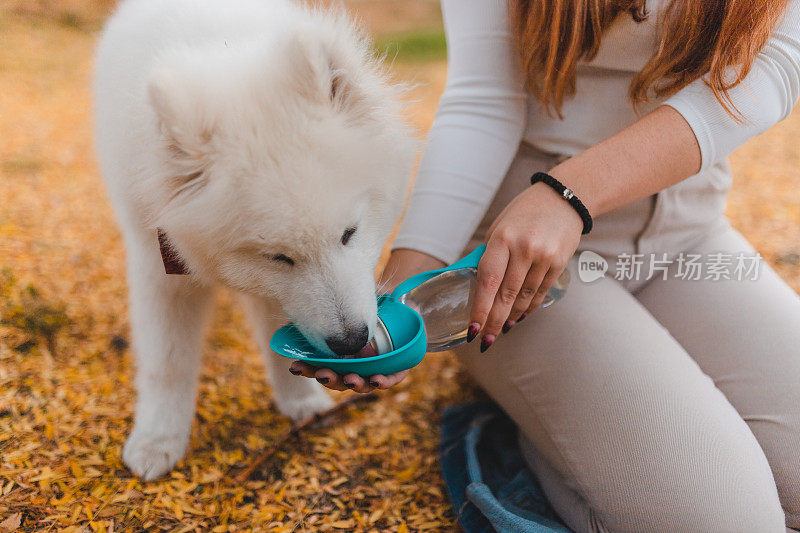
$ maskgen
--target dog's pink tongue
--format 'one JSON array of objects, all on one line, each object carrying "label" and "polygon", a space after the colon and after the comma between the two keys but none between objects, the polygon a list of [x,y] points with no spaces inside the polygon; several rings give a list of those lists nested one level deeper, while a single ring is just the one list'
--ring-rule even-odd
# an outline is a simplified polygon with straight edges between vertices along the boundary
[{"label": "dog's pink tongue", "polygon": [[351,357],[363,358],[364,357],[371,357],[377,355],[377,352],[373,346],[372,343],[368,343]]}]

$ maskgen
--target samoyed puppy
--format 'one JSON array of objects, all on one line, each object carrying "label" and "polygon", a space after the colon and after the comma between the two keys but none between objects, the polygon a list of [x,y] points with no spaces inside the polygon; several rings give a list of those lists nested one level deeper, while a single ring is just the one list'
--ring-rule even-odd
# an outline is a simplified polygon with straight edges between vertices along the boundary
[{"label": "samoyed puppy", "polygon": [[[305,7],[286,0],[126,0],[107,24],[98,47],[94,85],[97,154],[125,241],[133,343],[137,366],[137,398],[134,426],[122,453],[127,467],[146,480],[166,474],[185,453],[192,423],[204,331],[209,318],[214,285],[222,284],[241,293],[249,319],[266,361],[278,410],[296,421],[330,407],[332,402],[317,381],[290,376],[287,361],[269,352],[268,337],[281,324],[292,319],[315,346],[333,355],[354,354],[370,340],[377,322],[374,271],[382,247],[400,213],[416,149],[413,133],[404,119],[399,89],[389,84],[364,34],[343,13]],[[178,263],[187,275],[166,275],[164,265]]]}]

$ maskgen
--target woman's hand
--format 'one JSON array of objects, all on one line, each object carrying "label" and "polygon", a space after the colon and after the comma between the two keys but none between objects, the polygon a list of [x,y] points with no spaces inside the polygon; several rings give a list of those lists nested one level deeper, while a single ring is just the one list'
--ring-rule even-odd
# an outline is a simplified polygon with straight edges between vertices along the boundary
[{"label": "woman's hand", "polygon": [[365,378],[353,373],[344,375],[339,374],[328,368],[318,368],[295,360],[290,366],[290,371],[293,375],[316,379],[319,383],[332,390],[344,391],[349,389],[359,393],[368,393],[376,389],[388,389],[403,380],[410,371],[407,370],[388,375],[375,375]]},{"label": "woman's hand", "polygon": [[583,227],[581,217],[558,193],[543,183],[538,183],[521,192],[501,213],[487,232],[487,247],[478,266],[478,285],[471,312],[467,340],[471,341],[482,331],[481,351],[488,349],[501,331],[505,332],[541,304],[554,281],[559,277],[578,245]]},{"label": "woman's hand", "polygon": [[[375,375],[365,378],[353,373],[344,375],[339,374],[328,368],[318,368],[295,360],[288,369],[292,374],[309,378],[315,378],[327,388],[340,391],[349,389],[361,393],[368,393],[375,389],[388,389],[403,380],[408,375],[409,370],[387,375]],[[425,271],[444,267],[445,263],[424,253],[408,249],[395,249],[391,254],[378,283],[382,293],[391,291],[403,281],[412,276]]]}]

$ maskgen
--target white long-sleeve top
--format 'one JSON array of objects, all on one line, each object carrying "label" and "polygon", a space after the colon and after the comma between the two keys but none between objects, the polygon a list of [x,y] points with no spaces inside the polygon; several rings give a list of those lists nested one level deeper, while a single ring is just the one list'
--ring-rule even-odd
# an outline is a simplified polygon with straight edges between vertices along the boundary
[{"label": "white long-sleeve top", "polygon": [[[448,80],[425,148],[406,216],[392,247],[417,249],[450,263],[458,258],[500,185],[522,141],[544,152],[572,156],[616,133],[638,120],[626,93],[632,78],[645,64],[657,46],[656,20],[668,0],[648,0],[649,19],[638,24],[626,16],[620,16],[607,31],[596,59],[578,65],[576,95],[563,104],[563,120],[549,116],[536,99],[525,92],[523,75],[515,54],[508,20],[506,0],[441,0],[448,47]],[[800,0],[793,0],[743,83],[729,91],[732,101],[745,120],[741,124],[728,114],[705,83],[699,79],[665,101],[640,109],[645,112],[662,103],[673,107],[687,120],[699,142],[703,166],[693,186],[698,187],[699,176],[713,171],[736,148],[789,115],[800,94]],[[691,187],[678,184],[672,196],[665,194],[660,216],[681,217],[704,207],[685,202]],[[710,210],[720,211],[727,189],[716,185],[722,196]]]}]

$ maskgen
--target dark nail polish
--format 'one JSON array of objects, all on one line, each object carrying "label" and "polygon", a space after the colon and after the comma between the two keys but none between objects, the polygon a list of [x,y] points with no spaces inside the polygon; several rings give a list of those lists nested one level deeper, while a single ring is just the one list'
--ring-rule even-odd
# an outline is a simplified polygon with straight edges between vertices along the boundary
[{"label": "dark nail polish", "polygon": [[494,335],[484,335],[486,336],[482,337],[480,351],[482,353],[486,351],[493,343],[495,339]]},{"label": "dark nail polish", "polygon": [[504,324],[502,328],[502,333],[507,333],[516,323],[515,321],[511,320],[507,320]]},{"label": "dark nail polish", "polygon": [[329,378],[325,377],[316,377],[316,379],[319,383],[323,384],[327,384],[329,382]]},{"label": "dark nail polish", "polygon": [[516,321],[517,322],[521,322],[527,315],[527,313],[523,313]]},{"label": "dark nail polish", "polygon": [[467,338],[467,342],[470,342],[475,339],[475,338],[478,334],[480,330],[480,325],[477,323],[473,323],[469,325],[466,340]]},{"label": "dark nail polish", "polygon": [[345,386],[350,389],[354,389],[355,388],[355,384],[354,383],[344,382]]},{"label": "dark nail polish", "polygon": [[298,376],[302,374],[302,372],[301,371],[290,368],[289,370],[292,375]]},{"label": "dark nail polish", "polygon": [[369,382],[372,387],[377,388],[380,386],[378,382],[374,381],[371,381]]}]

